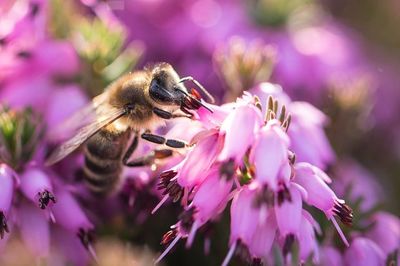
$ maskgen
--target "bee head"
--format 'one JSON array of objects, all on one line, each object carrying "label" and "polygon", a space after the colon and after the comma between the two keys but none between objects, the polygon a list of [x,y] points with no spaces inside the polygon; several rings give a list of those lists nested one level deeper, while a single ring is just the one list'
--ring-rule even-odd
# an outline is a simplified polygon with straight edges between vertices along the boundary
[{"label": "bee head", "polygon": [[179,83],[180,79],[178,75],[172,67],[172,66],[166,63],[161,63],[154,66],[152,70],[152,79],[150,83],[149,92],[150,97],[156,102],[160,104],[167,105],[175,105],[179,106],[185,96],[186,89],[182,83]]}]

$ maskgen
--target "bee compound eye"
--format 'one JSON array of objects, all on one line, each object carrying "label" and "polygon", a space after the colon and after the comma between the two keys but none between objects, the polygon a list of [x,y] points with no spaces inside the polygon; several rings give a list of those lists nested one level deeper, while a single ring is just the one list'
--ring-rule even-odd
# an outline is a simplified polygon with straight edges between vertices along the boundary
[{"label": "bee compound eye", "polygon": [[152,99],[158,102],[165,103],[173,103],[175,99],[174,94],[170,92],[162,86],[160,84],[157,79],[153,79],[150,85],[150,88],[149,93]]}]

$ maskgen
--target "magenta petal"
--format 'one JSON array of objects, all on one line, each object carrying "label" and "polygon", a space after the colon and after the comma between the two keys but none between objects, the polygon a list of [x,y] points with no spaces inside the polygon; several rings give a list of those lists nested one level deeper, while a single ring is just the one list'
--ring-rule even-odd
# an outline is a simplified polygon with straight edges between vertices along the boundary
[{"label": "magenta petal", "polygon": [[400,246],[400,218],[396,216],[386,212],[381,212],[375,213],[372,218],[373,226],[366,234],[367,237],[375,242],[382,250],[386,256]]},{"label": "magenta petal", "polygon": [[326,215],[330,218],[332,215],[332,209],[335,205],[335,203],[338,199],[334,192],[331,190],[321,177],[320,178],[314,170],[314,167],[307,163],[299,163],[295,165],[295,176],[294,181],[300,185],[306,190],[308,195],[307,199],[307,203],[314,206],[319,209],[325,212]]},{"label": "magenta petal", "polygon": [[319,257],[318,244],[316,240],[315,235],[313,224],[306,218],[308,217],[312,217],[306,211],[302,211],[307,214],[309,215],[302,215],[302,219],[301,219],[299,236],[300,252],[300,257],[302,260],[306,260],[312,253],[313,255],[313,261],[318,263]]},{"label": "magenta petal", "polygon": [[237,240],[241,240],[243,244],[249,245],[255,231],[255,223],[259,220],[259,216],[258,211],[254,206],[254,201],[255,191],[245,187],[239,192],[235,196],[232,202],[230,213],[231,213],[231,225],[230,240],[231,244]]},{"label": "magenta petal", "polygon": [[325,246],[321,248],[320,253],[320,265],[329,266],[339,266],[344,265],[343,259],[341,254],[336,248],[329,246]]},{"label": "magenta petal", "polygon": [[[203,224],[214,217],[218,215],[225,205],[226,205],[229,193],[232,187],[232,180],[228,181],[220,177],[218,169],[212,169],[208,174],[205,180],[200,186],[193,199],[193,204],[196,208],[197,212],[196,214],[201,224]],[[209,196],[212,195],[212,198]]]},{"label": "magenta petal", "polygon": [[381,266],[385,265],[385,257],[383,252],[379,246],[376,243],[369,239],[361,237],[358,237],[352,241],[350,247],[346,250],[344,258],[345,262],[345,265],[360,266]]},{"label": "magenta petal", "polygon": [[275,220],[274,214],[268,216],[266,223],[261,224],[257,223],[254,235],[249,246],[249,251],[253,258],[267,258],[270,252],[271,247],[275,237],[277,226]]},{"label": "magenta petal", "polygon": [[275,205],[275,211],[277,223],[279,230],[281,235],[286,236],[287,234],[291,234],[298,235],[302,214],[302,197],[300,191],[295,186],[291,186],[289,189],[291,197],[291,201],[286,200],[280,205]]},{"label": "magenta petal", "polygon": [[49,252],[50,240],[50,231],[49,224],[44,212],[29,203],[26,203],[21,205],[18,211],[19,226],[22,238],[27,247],[32,251],[32,253],[40,257],[44,257],[48,256]]},{"label": "magenta petal", "polygon": [[224,146],[222,150],[218,159],[222,161],[228,160],[232,158],[237,162],[241,160],[245,153],[252,143],[255,135],[262,123],[261,112],[255,106],[249,105],[247,106],[239,106],[231,112],[221,125],[220,134],[223,134],[225,137]]},{"label": "magenta petal", "polygon": [[214,134],[200,140],[192,150],[188,154],[184,163],[180,171],[178,181],[181,186],[190,188],[201,183],[204,179],[211,165],[214,161],[216,157],[217,153],[218,146],[218,134]]},{"label": "magenta petal", "polygon": [[57,204],[53,205],[52,211],[55,217],[57,223],[64,227],[64,228],[72,231],[77,232],[80,228],[89,229],[93,227],[85,214],[77,202],[70,193],[65,190],[57,190]]},{"label": "magenta petal", "polygon": [[272,190],[276,190],[278,182],[279,174],[281,169],[288,160],[288,143],[289,141],[286,135],[279,126],[272,125],[263,127],[259,133],[254,147],[251,152],[250,159],[254,164],[256,169],[256,178],[258,182],[269,185]]},{"label": "magenta petal", "polygon": [[35,203],[39,202],[38,201],[38,193],[43,191],[46,190],[51,192],[52,190],[52,186],[49,178],[45,173],[40,170],[35,168],[33,168],[26,170],[21,176],[21,183],[20,187],[24,195],[29,199]]},{"label": "magenta petal", "polygon": [[12,200],[14,191],[14,181],[13,172],[11,168],[4,164],[0,164],[0,211],[4,212],[5,215],[8,211],[11,205]]}]

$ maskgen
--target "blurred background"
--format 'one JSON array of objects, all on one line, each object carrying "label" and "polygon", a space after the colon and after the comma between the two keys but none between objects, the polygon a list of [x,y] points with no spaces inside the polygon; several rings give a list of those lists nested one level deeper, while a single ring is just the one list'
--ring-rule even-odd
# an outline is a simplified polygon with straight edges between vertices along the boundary
[{"label": "blurred background", "polygon": [[[108,84],[122,74],[154,62],[164,61],[172,64],[181,76],[191,75],[198,80],[222,103],[233,100],[244,91],[266,81],[279,84],[292,100],[311,102],[329,117],[326,133],[336,153],[336,161],[330,163],[325,169],[334,179],[337,193],[346,199],[357,213],[370,214],[378,210],[389,211],[397,217],[400,213],[400,89],[400,35],[398,31],[400,2],[396,0],[373,1],[335,0],[113,0],[106,1],[88,0],[59,0],[39,1],[3,0],[0,4],[0,98],[3,103],[16,108],[29,106],[41,113],[49,129],[104,89]],[[159,245],[161,237],[175,221],[181,210],[170,204],[154,215],[148,215],[159,199],[157,194],[149,189],[151,182],[138,185],[134,182],[133,186],[89,216],[96,223],[99,255],[105,265],[121,265],[132,256],[136,257],[134,265],[148,265],[151,257],[164,248]],[[219,265],[226,253],[229,234],[228,218],[225,213],[219,222],[207,227],[189,251],[181,242],[163,262],[167,265]],[[210,255],[204,257],[203,244],[212,235]],[[20,250],[21,243],[16,240],[8,247],[11,253]],[[134,209],[125,205],[133,192],[135,199]],[[11,266],[9,257],[3,257],[2,261]],[[242,265],[240,260],[235,260],[232,265]]]}]

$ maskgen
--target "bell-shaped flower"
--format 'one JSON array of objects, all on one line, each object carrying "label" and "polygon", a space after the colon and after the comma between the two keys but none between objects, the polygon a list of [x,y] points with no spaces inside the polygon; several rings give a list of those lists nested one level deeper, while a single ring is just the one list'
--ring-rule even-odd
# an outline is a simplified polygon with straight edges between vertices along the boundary
[{"label": "bell-shaped flower", "polygon": [[302,216],[302,198],[301,193],[295,185],[291,185],[288,189],[290,196],[290,200],[286,200],[279,204],[275,204],[274,208],[276,217],[277,225],[282,236],[286,236],[292,234],[298,237],[299,230]]},{"label": "bell-shaped flower", "polygon": [[233,180],[227,180],[219,175],[219,169],[211,169],[208,173],[203,183],[199,187],[195,194],[191,205],[195,207],[194,220],[188,239],[187,245],[191,246],[195,233],[197,229],[208,221],[216,217],[225,207],[227,203],[229,198],[229,194],[232,188]]},{"label": "bell-shaped flower", "polygon": [[370,239],[374,241],[382,250],[386,257],[390,253],[394,252],[398,248],[400,247],[400,218],[396,216],[386,212],[376,212],[372,217],[372,228],[366,232],[366,236]]},{"label": "bell-shaped flower", "polygon": [[52,185],[49,177],[42,171],[36,168],[30,168],[24,172],[21,176],[21,183],[20,187],[23,194],[35,204],[37,204],[41,209],[45,209],[48,205],[51,202],[55,203],[55,198],[52,191],[53,191]]},{"label": "bell-shaped flower", "polygon": [[205,178],[206,178],[208,169],[209,169],[216,158],[218,150],[220,149],[220,142],[218,141],[219,137],[217,132],[211,132],[211,135],[205,137],[199,140],[194,148],[188,153],[180,171],[179,177],[177,180],[179,184],[183,187],[191,188],[202,183]]},{"label": "bell-shaped flower", "polygon": [[18,217],[19,227],[21,234],[23,240],[26,245],[32,252],[34,254],[40,257],[46,257],[49,255],[50,243],[50,230],[48,220],[44,212],[34,206],[30,203],[23,203],[18,209]]},{"label": "bell-shaped flower", "polygon": [[322,246],[320,250],[320,265],[329,266],[333,266],[344,265],[343,259],[341,253],[335,248],[331,246]]},{"label": "bell-shaped flower", "polygon": [[8,214],[12,201],[14,193],[14,173],[12,169],[5,164],[0,164],[0,236],[3,240],[5,232],[9,232],[9,227],[7,221]]},{"label": "bell-shaped flower", "polygon": [[232,159],[239,163],[253,142],[257,132],[262,124],[263,123],[260,110],[253,105],[245,105],[241,106],[237,106],[227,117],[223,122],[220,129],[221,136],[224,136],[224,143],[223,148],[218,158],[219,161],[226,161]]},{"label": "bell-shaped flower", "polygon": [[[288,166],[288,151],[289,139],[286,134],[281,128],[278,121],[272,120],[258,132],[256,141],[250,155],[250,160],[255,167],[256,179],[258,183],[265,184],[269,186],[273,191],[277,191],[281,170]],[[290,175],[287,171],[283,171],[286,177],[282,177],[288,181]]]},{"label": "bell-shaped flower", "polygon": [[327,117],[319,110],[310,104],[305,102],[293,102],[287,106],[292,115],[292,119],[290,129],[288,132],[291,140],[291,148],[296,154],[297,160],[300,162],[308,162],[323,169],[335,160],[334,152],[324,131],[324,127],[327,122]]},{"label": "bell-shaped flower", "polygon": [[299,163],[295,165],[295,176],[294,181],[301,186],[307,191],[307,197],[306,202],[311,205],[323,211],[325,214],[333,223],[345,244],[349,245],[344,235],[333,216],[337,215],[344,224],[351,225],[353,216],[352,211],[345,203],[344,200],[338,198],[334,192],[329,187],[326,183],[326,181],[330,181],[329,177],[320,169],[307,163]]},{"label": "bell-shaped flower", "polygon": [[58,224],[59,224],[66,229],[76,233],[81,229],[88,230],[92,229],[93,227],[91,223],[82,209],[72,195],[67,191],[62,189],[58,189],[57,191],[58,202],[53,206],[52,210],[56,220]]},{"label": "bell-shaped flower", "polygon": [[344,260],[346,266],[381,266],[385,265],[385,259],[384,253],[381,249],[376,243],[369,239],[362,237],[356,237],[352,242],[349,248],[345,251]]},{"label": "bell-shaped flower", "polygon": [[253,259],[267,259],[271,249],[273,242],[275,238],[277,226],[275,217],[272,211],[268,216],[266,222],[262,223],[257,223],[255,230],[254,234],[250,243],[248,247],[250,254]]},{"label": "bell-shaped flower", "polygon": [[317,264],[319,260],[319,256],[318,243],[315,236],[315,231],[321,231],[317,223],[312,217],[309,213],[303,210],[302,215],[299,234],[298,238],[300,247],[300,258],[302,261],[306,261],[310,255],[313,255],[313,261]]}]

